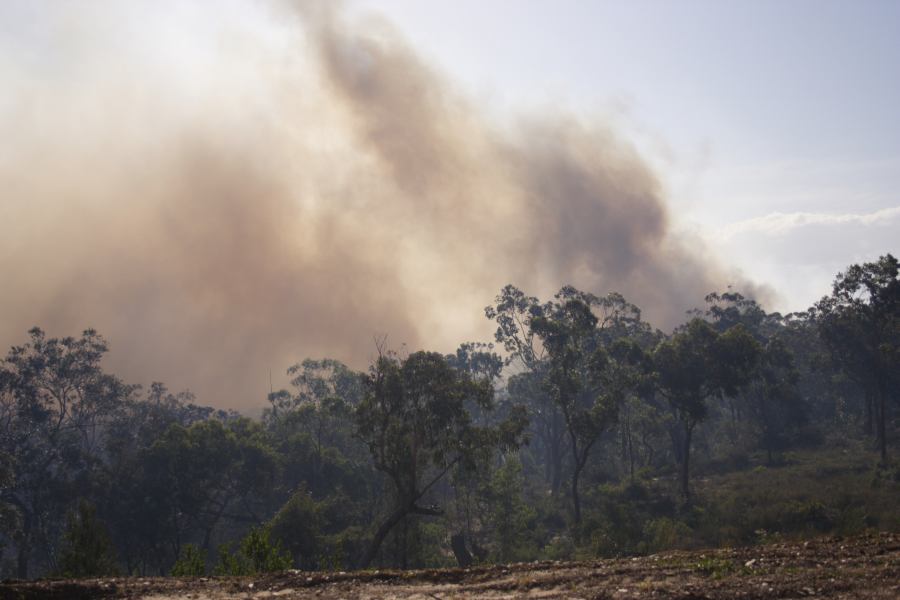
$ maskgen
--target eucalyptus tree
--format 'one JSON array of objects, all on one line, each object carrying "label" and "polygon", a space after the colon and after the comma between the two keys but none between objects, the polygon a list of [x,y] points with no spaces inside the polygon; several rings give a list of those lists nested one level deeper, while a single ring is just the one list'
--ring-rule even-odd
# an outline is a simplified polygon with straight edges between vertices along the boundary
[{"label": "eucalyptus tree", "polygon": [[530,451],[543,457],[538,459],[544,466],[544,479],[555,497],[561,488],[566,447],[565,441],[566,429],[562,413],[544,385],[548,366],[545,349],[532,326],[533,319],[542,317],[552,308],[549,302],[543,303],[512,285],[507,285],[498,294],[493,305],[485,308],[485,316],[497,324],[494,337],[507,353],[505,364],[511,371],[507,380],[507,389],[512,399],[526,407],[533,440]]},{"label": "eucalyptus tree", "polygon": [[365,381],[365,395],[355,410],[356,433],[367,445],[376,469],[388,477],[394,492],[390,511],[378,527],[359,565],[363,569],[371,563],[388,533],[408,515],[438,516],[444,514],[441,507],[428,501],[428,493],[455,467],[474,468],[478,462],[489,458],[497,449],[508,450],[518,446],[524,426],[524,416],[517,413],[495,426],[476,426],[465,406],[471,402],[488,411],[493,404],[493,389],[488,380],[474,378],[466,371],[452,367],[443,355],[418,351],[404,359],[387,352],[379,356]]},{"label": "eucalyptus tree", "polygon": [[813,312],[818,322],[820,334],[831,355],[833,362],[861,387],[874,410],[877,431],[876,436],[882,460],[887,460],[887,399],[900,388],[900,292],[899,265],[897,258],[888,253],[874,262],[852,265],[844,272],[838,274],[834,282],[831,295],[823,298],[815,305]]},{"label": "eucalyptus tree", "polygon": [[[795,365],[794,355],[788,342],[794,334],[788,328],[793,322],[778,313],[768,313],[754,300],[732,291],[722,293],[712,293],[706,296],[707,308],[704,316],[720,334],[740,324],[760,345],[761,350],[758,366],[752,378],[735,398],[729,398],[731,412],[733,438],[737,437],[736,422],[748,416],[760,445],[766,452],[770,463],[773,459],[773,451],[785,445],[788,431],[799,427],[806,421],[806,407],[797,387],[799,373]],[[742,414],[745,408],[748,414]]]},{"label": "eucalyptus tree", "polygon": [[37,556],[46,566],[53,567],[56,561],[55,544],[66,510],[77,490],[82,490],[102,460],[102,451],[110,423],[137,389],[104,372],[99,364],[108,348],[105,340],[94,330],[86,330],[80,337],[48,338],[40,328],[32,328],[27,343],[12,347],[0,364],[0,450],[10,457],[14,470],[11,484],[2,490],[2,500],[18,511],[17,553],[17,572],[19,577],[27,578],[32,560]]},{"label": "eucalyptus tree", "polygon": [[172,555],[178,556],[182,544],[188,540],[198,540],[205,550],[209,551],[217,528],[224,522],[255,524],[264,521],[276,473],[277,461],[263,428],[245,417],[225,422],[211,418],[185,427],[174,423],[142,454],[141,465],[146,482],[143,488],[155,491],[148,494],[147,502],[158,505],[159,527],[169,531]]},{"label": "eucalyptus tree", "polygon": [[653,360],[657,389],[665,397],[680,428],[674,431],[672,443],[681,468],[680,481],[682,494],[686,500],[690,501],[689,476],[691,443],[695,427],[707,417],[710,400],[734,395],[753,378],[760,359],[761,347],[740,323],[719,334],[708,322],[695,317],[672,336],[658,345],[653,353]]},{"label": "eucalyptus tree", "polygon": [[539,338],[547,357],[545,387],[563,416],[573,462],[570,492],[572,496],[574,521],[580,524],[581,512],[579,481],[596,442],[615,422],[620,404],[641,384],[643,352],[634,339],[650,330],[640,317],[640,310],[616,293],[601,297],[566,286],[557,293],[553,302],[547,304],[542,314],[531,319],[531,330]]}]

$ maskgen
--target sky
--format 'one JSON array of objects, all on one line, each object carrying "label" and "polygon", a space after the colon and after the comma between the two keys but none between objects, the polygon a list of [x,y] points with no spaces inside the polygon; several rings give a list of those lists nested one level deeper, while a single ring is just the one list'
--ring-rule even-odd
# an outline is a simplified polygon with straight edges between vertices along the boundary
[{"label": "sky", "polygon": [[377,11],[399,27],[419,51],[502,113],[512,107],[560,105],[577,112],[607,114],[661,174],[679,226],[708,240],[724,260],[776,289],[771,308],[783,311],[802,310],[827,292],[836,272],[850,264],[897,251],[900,234],[900,15],[900,3],[888,0],[839,1],[687,1],[468,0],[446,3],[409,0],[361,0],[353,5],[358,12]]},{"label": "sky", "polygon": [[372,359],[378,339],[403,352],[424,348],[451,352],[459,342],[492,339],[483,309],[507,282],[545,300],[566,283],[600,294],[622,292],[654,325],[669,331],[709,292],[732,286],[777,311],[802,310],[826,293],[837,270],[896,250],[900,219],[900,2],[602,2],[349,0],[345,2],[252,0],[138,2],[10,0],[0,4],[0,249],[0,346],[19,345],[32,325],[62,337],[93,326],[110,341],[109,368],[131,383],[165,382],[172,390],[192,389],[204,404],[235,408],[260,407],[270,384],[287,385],[286,368],[307,357],[333,357],[362,370]]}]

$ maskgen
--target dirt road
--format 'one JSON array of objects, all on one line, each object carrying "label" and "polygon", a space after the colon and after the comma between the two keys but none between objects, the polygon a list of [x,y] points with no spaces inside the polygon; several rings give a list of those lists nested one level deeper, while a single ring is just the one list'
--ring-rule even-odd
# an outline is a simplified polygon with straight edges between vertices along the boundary
[{"label": "dirt road", "polygon": [[12,581],[0,583],[0,599],[24,600],[36,598],[68,599],[122,598],[149,600],[190,599],[194,600],[279,599],[317,598],[324,600],[378,599],[441,600],[483,598],[494,599],[537,598],[544,599],[702,599],[847,598],[900,599],[900,534],[873,534],[848,539],[835,538],[734,549],[665,553],[644,557],[573,563],[546,562],[457,569],[406,571],[379,571],[328,573],[290,572],[243,578],[112,578],[108,579],[23,582]]}]

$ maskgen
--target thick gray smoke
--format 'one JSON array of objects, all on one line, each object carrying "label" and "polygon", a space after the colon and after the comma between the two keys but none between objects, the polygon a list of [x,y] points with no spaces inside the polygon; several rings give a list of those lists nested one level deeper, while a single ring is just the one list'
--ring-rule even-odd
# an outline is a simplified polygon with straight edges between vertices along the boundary
[{"label": "thick gray smoke", "polygon": [[220,406],[253,406],[264,402],[270,368],[277,375],[305,356],[331,356],[363,368],[374,352],[373,335],[388,334],[391,345],[451,350],[457,342],[491,336],[481,310],[508,281],[544,298],[567,282],[599,293],[620,290],[660,327],[674,324],[708,292],[730,281],[671,233],[660,186],[644,162],[603,123],[586,123],[562,114],[529,115],[499,125],[426,64],[383,23],[354,24],[324,2],[293,11],[245,6],[252,19],[207,18],[201,5],[185,15],[122,3],[71,7],[61,3],[42,7],[38,32],[22,39],[4,28],[0,48],[0,87],[9,92],[0,103],[0,190],[0,315],[0,344],[23,342],[27,328],[37,323],[52,335],[76,334],[85,327],[96,328],[111,341],[110,369],[130,381],[163,380],[173,388],[191,387],[202,402]]}]

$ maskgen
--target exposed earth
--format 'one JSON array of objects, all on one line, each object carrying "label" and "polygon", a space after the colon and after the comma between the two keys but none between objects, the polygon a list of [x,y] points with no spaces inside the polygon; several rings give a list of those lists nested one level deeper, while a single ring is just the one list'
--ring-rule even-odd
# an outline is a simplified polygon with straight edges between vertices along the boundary
[{"label": "exposed earth", "polygon": [[730,549],[667,552],[650,556],[580,562],[543,562],[450,569],[406,571],[376,570],[357,572],[305,572],[295,571],[240,578],[114,578],[75,580],[7,581],[0,583],[0,599],[28,600],[34,598],[70,599],[117,598],[152,600],[192,599],[203,600],[320,598],[324,600],[351,599],[392,599],[441,600],[478,598],[501,599],[525,598],[610,599],[654,598],[677,599],[869,598],[897,600],[900,596],[900,534],[883,533],[847,538],[831,538]]}]

